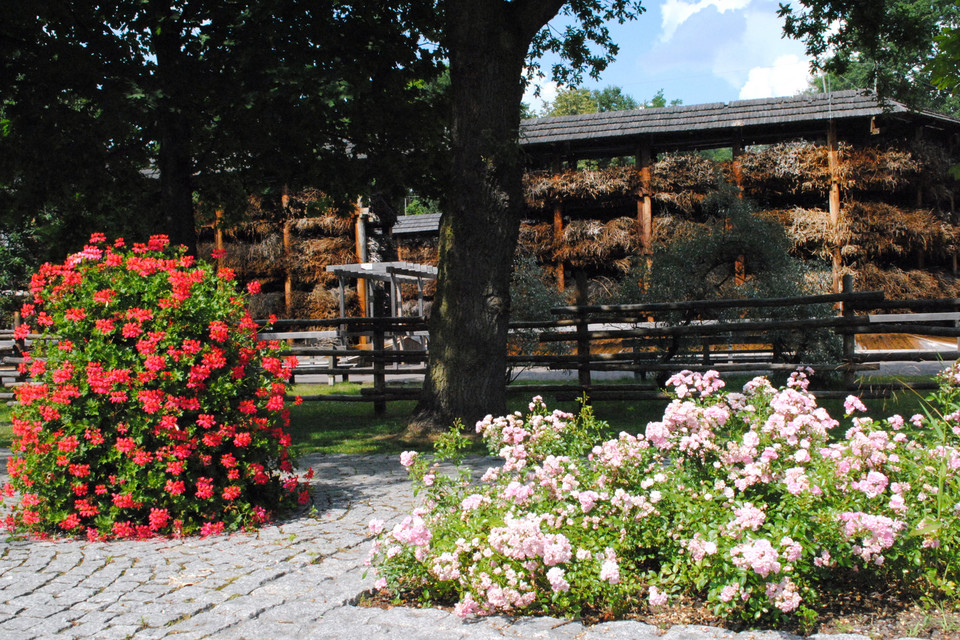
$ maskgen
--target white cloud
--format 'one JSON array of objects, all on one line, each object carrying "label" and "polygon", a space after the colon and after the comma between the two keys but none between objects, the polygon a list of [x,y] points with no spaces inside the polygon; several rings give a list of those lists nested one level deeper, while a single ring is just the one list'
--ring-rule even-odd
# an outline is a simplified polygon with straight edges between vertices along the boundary
[{"label": "white cloud", "polygon": [[[773,10],[744,12],[744,29],[736,38],[725,41],[715,52],[712,63],[713,74],[729,83],[732,87],[743,89],[748,82],[757,85],[764,74],[763,69],[775,68],[788,76],[782,81],[793,86],[798,82],[797,78],[806,79],[808,62],[802,42],[781,37],[782,23]],[[770,83],[776,79],[771,77]],[[792,94],[795,90],[787,92]]]},{"label": "white cloud", "polygon": [[[528,83],[522,100],[530,106],[532,112],[537,113],[541,112],[546,104],[555,100],[560,86],[554,81],[543,78],[535,78]],[[539,86],[539,97],[535,95],[536,91]]]},{"label": "white cloud", "polygon": [[697,13],[713,6],[720,13],[744,9],[750,4],[751,0],[700,0],[696,2],[690,2],[686,0],[665,0],[661,6],[662,22],[662,31],[659,39],[662,43],[670,40],[678,28],[691,17]]},{"label": "white cloud", "polygon": [[794,95],[809,86],[809,67],[807,61],[794,54],[790,54],[777,57],[771,66],[758,66],[750,69],[746,81],[740,89],[739,99],[761,98]]}]

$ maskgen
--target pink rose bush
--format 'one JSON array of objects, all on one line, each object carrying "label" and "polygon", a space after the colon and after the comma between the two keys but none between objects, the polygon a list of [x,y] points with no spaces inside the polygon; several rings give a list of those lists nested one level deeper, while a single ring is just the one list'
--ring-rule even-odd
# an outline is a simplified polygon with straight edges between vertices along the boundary
[{"label": "pink rose bush", "polygon": [[289,457],[288,412],[284,405],[286,384],[295,361],[279,357],[279,344],[258,341],[257,330],[229,273],[221,273],[169,246],[165,235],[128,248],[121,239],[109,245],[102,234],[94,234],[88,245],[61,265],[45,264],[31,280],[32,300],[23,306],[21,334],[41,333],[23,369],[33,381],[17,390],[17,404],[13,412],[14,446],[4,496],[18,497],[4,523],[9,529],[44,536],[52,533],[101,539],[220,533],[258,525],[310,498]]},{"label": "pink rose bush", "polygon": [[538,397],[527,414],[485,418],[476,425],[489,447],[504,463],[487,470],[477,482],[462,468],[455,478],[439,473],[438,462],[457,458],[464,440],[456,429],[446,436],[432,464],[425,456],[406,461],[418,492],[429,473],[434,483],[416,517],[422,532],[412,541],[404,523],[376,534],[369,558],[384,586],[396,593],[420,594],[426,599],[455,599],[458,614],[538,613],[577,616],[603,602],[614,615],[645,599],[649,606],[662,606],[681,595],[705,599],[720,615],[753,623],[793,616],[810,621],[832,585],[844,584],[854,574],[921,587],[930,595],[949,590],[958,578],[956,551],[960,538],[960,487],[956,479],[960,463],[960,368],[956,365],[942,375],[940,390],[929,398],[930,415],[876,420],[866,416],[860,399],[846,399],[848,427],[831,417],[808,390],[807,371],[795,372],[779,390],[762,377],[749,381],[741,392],[727,392],[718,374],[682,372],[668,381],[674,395],[661,420],[649,423],[643,432],[601,441],[595,437],[603,429],[586,406],[579,417],[547,409]]}]

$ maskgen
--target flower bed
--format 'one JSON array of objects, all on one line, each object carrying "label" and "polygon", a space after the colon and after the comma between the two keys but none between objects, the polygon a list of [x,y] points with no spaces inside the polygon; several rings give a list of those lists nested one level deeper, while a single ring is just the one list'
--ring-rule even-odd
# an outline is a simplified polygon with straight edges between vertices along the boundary
[{"label": "flower bed", "polygon": [[45,264],[31,280],[32,301],[21,309],[26,322],[18,328],[18,338],[35,331],[44,335],[22,368],[34,381],[16,390],[18,404],[13,412],[14,445],[5,495],[21,495],[5,525],[42,536],[51,532],[97,539],[218,533],[256,525],[308,498],[307,490],[294,474],[284,427],[289,423],[284,384],[296,362],[278,357],[279,344],[258,341],[256,328],[228,271],[219,272],[171,247],[164,235],[128,249],[120,239],[110,246],[102,234],[94,234],[88,246],[61,265]]},{"label": "flower bed", "polygon": [[864,405],[852,395],[845,404],[850,423],[842,425],[816,404],[803,371],[793,374],[785,387],[775,390],[765,378],[755,378],[739,393],[727,392],[717,373],[680,373],[669,380],[674,398],[660,421],[649,423],[643,433],[597,443],[598,424],[587,407],[579,417],[553,411],[535,397],[528,414],[485,419],[477,425],[491,451],[505,460],[473,484],[465,471],[453,479],[437,473],[436,461],[456,457],[465,440],[455,429],[441,442],[434,463],[411,452],[402,456],[418,491],[426,490],[425,504],[391,529],[374,520],[371,562],[380,577],[377,585],[404,599],[455,600],[458,615],[525,613],[577,616],[590,612],[613,617],[635,609],[640,598],[653,609],[681,598],[699,599],[725,620],[767,624],[788,619],[808,625],[829,601],[829,590],[854,581],[894,582],[928,595],[955,595],[960,494],[955,472],[960,466],[960,368],[956,365],[941,376],[941,389],[930,398],[930,415],[879,421],[860,416]]}]

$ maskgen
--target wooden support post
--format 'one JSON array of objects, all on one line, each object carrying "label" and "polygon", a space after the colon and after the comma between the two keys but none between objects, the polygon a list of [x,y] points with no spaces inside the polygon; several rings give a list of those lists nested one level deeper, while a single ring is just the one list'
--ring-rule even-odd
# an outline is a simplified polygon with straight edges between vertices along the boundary
[{"label": "wooden support post", "polygon": [[418,277],[417,279],[418,297],[418,315],[422,318],[424,315],[424,299],[423,282],[422,278]]},{"label": "wooden support post", "polygon": [[839,292],[841,284],[842,256],[842,249],[840,236],[841,218],[840,186],[839,175],[839,157],[836,125],[835,121],[831,120],[828,129],[828,165],[830,177],[829,208],[830,224],[834,245],[831,249],[832,259],[832,269],[833,291]]},{"label": "wooden support post", "polygon": [[[563,205],[559,203],[555,206],[554,215],[553,231],[555,244],[558,246],[562,241],[564,229],[563,228]],[[556,264],[556,278],[558,291],[562,293],[565,289],[564,264],[562,260]]]},{"label": "wooden support post", "polygon": [[[360,209],[359,201],[357,205],[358,213],[355,229],[356,245],[356,252],[358,264],[367,262],[367,243],[365,222],[366,216],[364,212]],[[366,279],[358,278],[357,285],[357,290],[362,317],[368,317],[368,306],[367,283]]]},{"label": "wooden support post", "polygon": [[[856,335],[852,333],[844,333],[842,339],[842,360],[847,366],[843,374],[843,387],[848,390],[853,390],[856,382],[855,371],[852,367],[854,362],[856,339]],[[842,293],[849,294],[854,292],[854,279],[852,274],[845,274],[842,279]],[[852,305],[847,302],[842,302],[842,309],[843,317],[852,320],[854,314]]]},{"label": "wooden support post", "polygon": [[[741,142],[737,141],[732,147],[732,153],[733,157],[732,166],[734,179],[738,190],[738,198],[743,198],[742,181],[742,159],[743,147]],[[735,285],[739,286],[744,284],[746,280],[746,260],[744,254],[739,254],[736,259],[734,267],[734,277]],[[727,224],[730,229],[729,218]]]},{"label": "wooden support post", "polygon": [[743,196],[742,183],[742,164],[743,146],[742,141],[738,140],[733,143],[731,148],[732,152],[732,171],[735,184],[738,189],[738,195],[741,199]]},{"label": "wooden support post", "polygon": [[292,264],[292,242],[291,238],[292,226],[292,221],[284,221],[283,230],[283,260],[285,276],[284,285],[284,296],[286,317],[293,317],[293,302],[292,279],[290,264]]},{"label": "wooden support post", "polygon": [[[25,339],[21,339],[14,340],[14,344],[17,352],[22,356],[26,351]],[[12,327],[15,331],[22,323],[21,313],[18,311],[13,313],[13,323]]]},{"label": "wooden support post", "polygon": [[218,270],[225,268],[225,259],[223,255],[224,249],[224,242],[222,225],[223,217],[223,209],[217,209],[215,213],[215,248],[218,253],[218,256],[216,260]]},{"label": "wooden support post", "polygon": [[383,398],[385,391],[385,358],[384,354],[385,348],[385,335],[386,325],[379,323],[373,326],[373,348],[374,352],[373,361],[374,371],[373,375],[374,409],[375,415],[379,417],[385,414],[386,408],[386,402]]},{"label": "wooden support post", "polygon": [[390,298],[389,303],[390,313],[395,317],[400,317],[401,311],[402,294],[395,275],[391,273],[390,288],[389,294]]},{"label": "wooden support post", "polygon": [[[652,265],[653,243],[653,216],[652,193],[652,154],[649,142],[644,141],[636,157],[640,168],[641,192],[638,202],[638,223],[640,228],[641,242],[641,252],[645,257],[647,269],[647,278],[649,278],[649,272]],[[645,289],[649,282],[644,282]]]}]

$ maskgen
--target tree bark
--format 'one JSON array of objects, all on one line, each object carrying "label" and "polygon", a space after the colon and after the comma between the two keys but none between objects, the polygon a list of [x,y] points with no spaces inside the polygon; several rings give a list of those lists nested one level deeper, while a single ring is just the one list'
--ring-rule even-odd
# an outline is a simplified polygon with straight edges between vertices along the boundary
[{"label": "tree bark", "polygon": [[509,286],[522,209],[522,165],[519,144],[520,106],[524,89],[522,78],[524,62],[532,36],[564,5],[558,0],[531,0],[508,3],[501,0],[451,0],[446,3],[446,36],[450,59],[452,116],[450,169],[440,229],[438,282],[430,322],[430,357],[423,395],[407,432],[412,435],[447,429],[458,418],[468,425],[487,414],[506,411],[506,343],[510,306]]},{"label": "tree bark", "polygon": [[160,174],[160,201],[163,229],[173,245],[185,245],[192,256],[197,253],[196,220],[193,203],[193,163],[189,114],[189,71],[184,58],[180,24],[168,3],[153,2],[154,28],[153,47],[157,62],[158,101],[157,106],[158,148],[158,167]]}]

